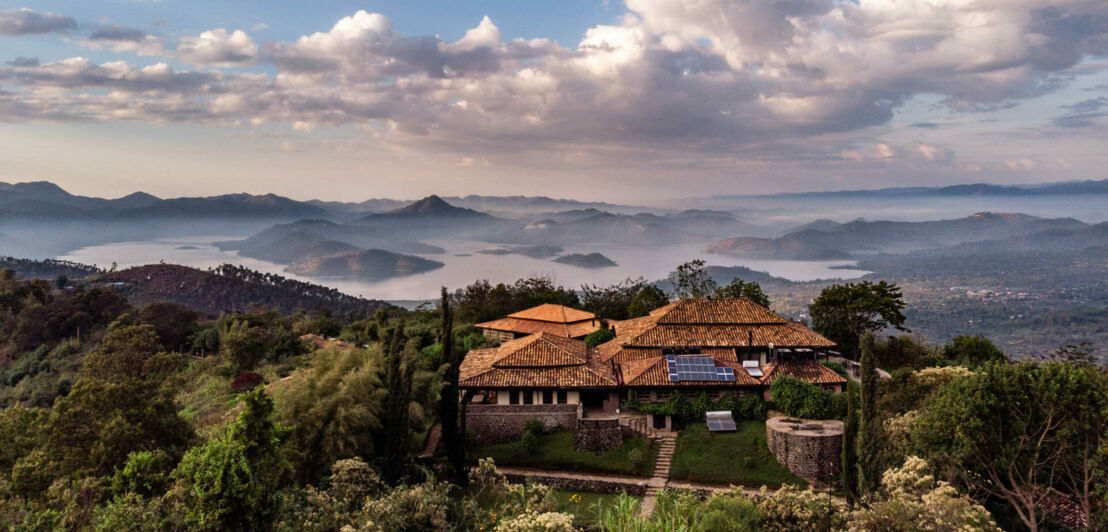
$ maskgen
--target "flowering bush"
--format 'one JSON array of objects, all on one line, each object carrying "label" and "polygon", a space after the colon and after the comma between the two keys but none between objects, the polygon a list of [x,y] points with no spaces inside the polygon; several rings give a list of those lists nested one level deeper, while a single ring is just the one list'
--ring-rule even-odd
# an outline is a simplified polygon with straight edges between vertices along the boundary
[{"label": "flowering bush", "polygon": [[761,526],[763,530],[771,530],[785,532],[809,532],[813,530],[827,529],[838,530],[845,528],[846,507],[843,503],[831,498],[826,494],[816,492],[811,489],[801,490],[795,486],[785,485],[774,494],[769,494],[764,486],[762,490],[762,496],[757,509],[762,515]]},{"label": "flowering bush", "polygon": [[565,513],[551,512],[540,513],[529,511],[501,521],[494,529],[498,532],[571,532],[576,530],[573,525],[573,516]]},{"label": "flowering bush", "polygon": [[958,493],[954,487],[945,482],[938,481],[928,472],[929,466],[925,460],[915,456],[909,456],[902,467],[886,470],[882,479],[882,497],[872,502],[868,508],[854,511],[850,519],[850,531],[876,530],[965,531],[1000,531],[986,509],[969,497]]}]

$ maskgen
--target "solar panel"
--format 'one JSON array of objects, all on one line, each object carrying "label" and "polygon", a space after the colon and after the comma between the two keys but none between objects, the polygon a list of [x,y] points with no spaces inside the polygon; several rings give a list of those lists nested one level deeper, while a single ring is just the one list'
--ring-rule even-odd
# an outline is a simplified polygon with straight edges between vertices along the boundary
[{"label": "solar panel", "polygon": [[667,355],[667,368],[669,376],[671,382],[692,381],[723,382],[735,382],[734,370],[728,367],[717,367],[714,359],[710,357],[695,357],[683,356],[679,358],[673,355]]},{"label": "solar panel", "polygon": [[706,420],[709,430],[713,432],[734,431],[738,429],[733,419],[730,411],[712,411],[706,413]]}]

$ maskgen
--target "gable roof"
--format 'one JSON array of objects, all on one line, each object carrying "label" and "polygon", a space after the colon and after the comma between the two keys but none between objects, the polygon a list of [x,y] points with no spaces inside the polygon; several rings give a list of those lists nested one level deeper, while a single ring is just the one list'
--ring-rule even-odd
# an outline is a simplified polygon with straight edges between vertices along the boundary
[{"label": "gable roof", "polygon": [[596,318],[595,314],[561,305],[546,303],[527,309],[516,312],[508,315],[509,318],[549,322],[554,323],[573,323],[583,321],[592,320]]},{"label": "gable roof", "polygon": [[582,365],[587,362],[588,349],[584,342],[544,332],[507,342],[498,347],[492,365],[503,368],[510,367],[552,367]]},{"label": "gable roof", "polygon": [[615,387],[617,383],[611,366],[601,361],[595,349],[589,349],[583,342],[548,333],[542,333],[507,342],[497,348],[469,351],[460,367],[460,386],[467,388],[479,387],[490,388],[533,387],[568,388],[600,388]]},{"label": "gable roof", "polygon": [[789,361],[770,363],[761,368],[764,374],[761,380],[761,384],[768,385],[781,376],[789,376],[806,383],[817,384],[846,384],[848,380],[822,364],[815,361]]},{"label": "gable roof", "polygon": [[692,298],[684,298],[654,311],[650,314],[656,323],[663,324],[703,325],[770,324],[784,324],[786,320],[768,309],[746,298],[714,298],[710,299]]}]

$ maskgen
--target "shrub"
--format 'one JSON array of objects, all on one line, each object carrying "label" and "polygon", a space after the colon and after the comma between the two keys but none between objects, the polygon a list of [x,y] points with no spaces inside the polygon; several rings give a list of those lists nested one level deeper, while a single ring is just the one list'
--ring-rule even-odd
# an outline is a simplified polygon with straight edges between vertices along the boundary
[{"label": "shrub", "polygon": [[242,372],[234,379],[231,385],[231,388],[234,393],[243,393],[251,390],[263,382],[263,377],[259,374],[255,372]]},{"label": "shrub", "polygon": [[762,516],[761,529],[787,532],[808,532],[812,530],[841,530],[845,528],[846,509],[844,504],[833,499],[826,494],[815,492],[811,489],[801,490],[795,486],[785,485],[774,495],[766,494],[766,488],[762,488],[763,494],[757,508]]},{"label": "shrub", "polygon": [[696,531],[701,532],[729,531],[738,532],[756,532],[760,530],[759,523],[761,516],[756,504],[751,500],[740,493],[725,492],[712,495],[706,502],[703,517]]},{"label": "shrub", "polygon": [[521,441],[524,448],[528,453],[533,453],[537,452],[540,445],[539,437],[533,432],[528,431],[523,434]]},{"label": "shrub", "polygon": [[531,418],[526,421],[524,427],[524,433],[532,433],[538,436],[544,435],[546,432],[546,427],[543,421],[537,418]]},{"label": "shrub", "polygon": [[565,513],[551,512],[540,513],[534,512],[527,512],[506,519],[500,522],[495,529],[498,532],[571,532],[576,530],[573,525],[573,516]]},{"label": "shrub", "polygon": [[637,448],[631,450],[628,454],[628,458],[632,465],[634,470],[638,471],[644,463],[646,458],[644,453],[641,449]]},{"label": "shrub", "polygon": [[809,419],[841,419],[845,413],[845,398],[831,391],[823,389],[813,384],[805,383],[790,377],[780,377],[773,382],[771,390],[774,400],[778,407],[788,415]]},{"label": "shrub", "polygon": [[605,328],[601,328],[587,335],[584,340],[588,347],[595,347],[607,342],[615,338],[615,334],[611,329]]},{"label": "shrub", "polygon": [[842,363],[835,361],[822,361],[819,363],[830,369],[839,375],[846,379],[851,379],[846,369]]}]

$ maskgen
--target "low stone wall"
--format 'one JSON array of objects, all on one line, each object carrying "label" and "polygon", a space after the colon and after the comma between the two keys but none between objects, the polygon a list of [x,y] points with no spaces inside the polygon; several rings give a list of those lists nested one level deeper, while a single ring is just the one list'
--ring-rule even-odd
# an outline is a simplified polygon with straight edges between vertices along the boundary
[{"label": "low stone wall", "polygon": [[576,451],[586,451],[601,452],[619,448],[623,443],[623,431],[617,418],[599,419],[576,419],[575,447]]},{"label": "low stone wall", "polygon": [[618,493],[625,492],[630,495],[641,496],[645,495],[647,487],[645,479],[638,481],[617,482],[591,478],[587,478],[587,473],[580,478],[572,478],[560,476],[532,475],[508,474],[503,475],[509,482],[516,483],[532,482],[550,486],[556,489],[567,491],[601,493]]},{"label": "low stone wall", "polygon": [[807,480],[817,488],[833,478],[840,470],[842,445],[843,423],[837,420],[806,420],[784,417],[773,417],[767,420],[767,445],[777,460],[794,474]]},{"label": "low stone wall", "polygon": [[547,428],[562,427],[568,430],[575,430],[578,413],[578,405],[502,405],[468,404],[466,408],[466,428],[474,431],[478,446],[519,440],[522,436],[525,423],[531,419],[540,419]]}]

